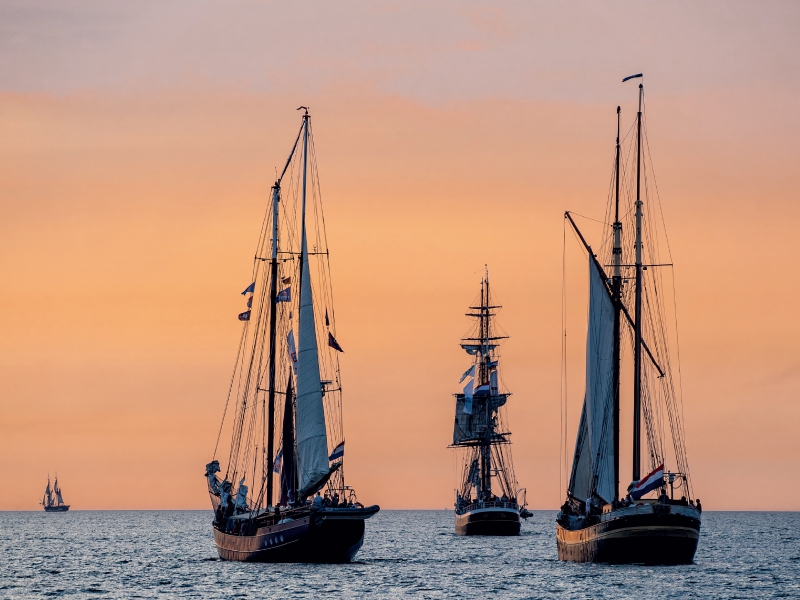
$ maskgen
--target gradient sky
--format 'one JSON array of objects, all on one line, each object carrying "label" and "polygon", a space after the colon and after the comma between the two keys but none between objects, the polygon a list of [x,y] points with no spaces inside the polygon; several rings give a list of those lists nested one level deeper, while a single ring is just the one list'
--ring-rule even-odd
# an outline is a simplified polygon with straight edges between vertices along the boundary
[{"label": "gradient sky", "polygon": [[[203,472],[214,446],[241,325],[236,321],[274,171],[283,162],[299,123],[297,105],[311,106],[328,228],[344,385],[348,480],[363,501],[391,508],[444,508],[453,505],[452,395],[469,360],[457,344],[468,325],[464,309],[477,293],[483,263],[488,263],[504,329],[512,336],[503,351],[516,472],[533,508],[554,508],[564,499],[559,477],[559,400],[562,238],[564,209],[602,219],[613,152],[616,105],[629,123],[635,113],[636,85],[619,83],[626,74],[645,72],[649,135],[674,259],[688,453],[695,491],[707,509],[800,509],[800,278],[794,259],[800,249],[800,40],[800,4],[793,2],[479,2],[312,3],[167,1],[127,3],[5,1],[0,6],[0,452],[7,484],[0,487],[0,509],[36,509],[48,473],[58,469],[67,500],[76,508],[208,508]],[[586,266],[578,247],[569,243],[570,449],[582,396]]]}]

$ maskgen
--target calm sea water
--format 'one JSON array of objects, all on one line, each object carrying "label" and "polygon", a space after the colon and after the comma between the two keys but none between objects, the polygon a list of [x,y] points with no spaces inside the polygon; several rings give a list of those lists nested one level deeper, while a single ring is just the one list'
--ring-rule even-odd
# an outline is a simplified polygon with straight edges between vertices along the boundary
[{"label": "calm sea water", "polygon": [[757,513],[705,512],[700,545],[694,565],[673,567],[618,566],[564,563],[556,560],[553,511],[537,511],[525,524],[520,538],[462,538],[453,534],[453,517],[450,511],[383,511],[368,522],[365,544],[352,565],[274,565],[219,562],[210,531],[210,511],[75,511],[60,515],[41,512],[0,512],[0,598],[70,597],[75,598],[256,598],[308,596],[399,598],[573,598],[688,597],[723,598],[800,597],[800,513]]}]

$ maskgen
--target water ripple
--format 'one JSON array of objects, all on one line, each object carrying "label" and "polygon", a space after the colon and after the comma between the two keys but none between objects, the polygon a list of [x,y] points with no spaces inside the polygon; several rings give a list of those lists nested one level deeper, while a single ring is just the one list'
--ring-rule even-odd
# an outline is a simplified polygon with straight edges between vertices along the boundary
[{"label": "water ripple", "polygon": [[800,597],[800,513],[705,513],[700,547],[693,565],[666,567],[622,566],[564,563],[556,560],[553,511],[536,511],[518,538],[463,538],[455,535],[450,511],[383,511],[368,522],[366,543],[351,565],[273,565],[220,562],[210,532],[210,511],[72,511],[68,513],[21,512],[0,514],[0,598],[251,598],[330,595],[335,597],[420,598],[625,598],[645,596],[725,598]]}]

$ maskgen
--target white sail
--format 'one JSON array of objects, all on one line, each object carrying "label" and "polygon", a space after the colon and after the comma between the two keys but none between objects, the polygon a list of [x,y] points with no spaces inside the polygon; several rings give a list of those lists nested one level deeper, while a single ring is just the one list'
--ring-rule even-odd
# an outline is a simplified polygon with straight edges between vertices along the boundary
[{"label": "white sail", "polygon": [[304,234],[301,251],[301,270],[297,365],[296,421],[298,475],[299,491],[307,490],[322,480],[329,473],[326,427],[323,403],[314,312],[308,256],[307,243]]},{"label": "white sail", "polygon": [[572,495],[582,501],[590,497],[593,491],[607,502],[611,502],[614,497],[613,400],[613,351],[614,311],[613,304],[604,282],[590,256],[590,292],[586,358],[586,390],[577,439],[569,488]]}]

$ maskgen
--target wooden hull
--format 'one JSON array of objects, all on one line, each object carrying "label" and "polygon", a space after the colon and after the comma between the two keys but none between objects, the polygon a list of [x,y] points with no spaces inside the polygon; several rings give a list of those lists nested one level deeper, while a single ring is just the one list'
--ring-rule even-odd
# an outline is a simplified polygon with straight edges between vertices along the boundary
[{"label": "wooden hull", "polygon": [[59,506],[44,506],[45,513],[46,512],[67,512],[71,506],[67,505],[61,505]]},{"label": "wooden hull", "polygon": [[624,508],[619,516],[609,513],[611,518],[581,529],[566,529],[557,523],[558,560],[581,562],[665,564],[692,564],[699,540],[700,526],[699,514],[694,511],[670,512],[659,514],[653,512],[626,514]]},{"label": "wooden hull", "polygon": [[345,563],[350,562],[362,545],[365,528],[364,521],[378,512],[380,507],[373,506],[359,509],[321,509],[289,522],[259,528],[254,535],[241,535],[229,534],[214,528],[214,538],[220,558],[227,560],[259,562]]},{"label": "wooden hull", "polygon": [[521,525],[519,509],[494,507],[471,510],[461,514],[455,513],[455,534],[467,536],[475,535],[494,536],[516,536],[520,534]]}]

